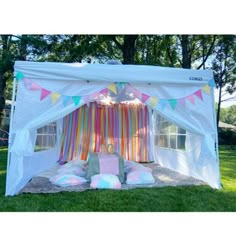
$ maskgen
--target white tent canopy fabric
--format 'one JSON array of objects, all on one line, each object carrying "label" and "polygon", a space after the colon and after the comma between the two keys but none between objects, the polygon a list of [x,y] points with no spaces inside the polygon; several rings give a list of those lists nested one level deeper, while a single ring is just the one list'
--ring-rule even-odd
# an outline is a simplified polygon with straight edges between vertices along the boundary
[{"label": "white tent canopy fabric", "polygon": [[[204,181],[214,188],[220,188],[219,162],[217,148],[217,133],[214,106],[213,88],[208,86],[213,78],[212,70],[193,70],[169,68],[152,66],[124,65],[111,65],[67,63],[32,62],[17,61],[14,66],[16,78],[18,72],[24,80],[18,80],[16,104],[10,129],[10,137],[8,163],[6,191],[6,195],[16,195],[34,175],[51,167],[59,160],[59,143],[51,150],[39,152],[34,152],[37,129],[52,122],[56,121],[58,125],[58,136],[60,136],[62,125],[62,118],[74,111],[87,102],[85,98],[107,88],[113,83],[127,83],[143,94],[148,95],[149,99],[145,102],[153,111],[153,120],[156,114],[160,114],[173,123],[186,130],[186,151],[181,151],[158,147],[153,145],[153,156],[155,161],[161,165],[184,174],[197,178]],[[45,99],[39,99],[43,92],[41,88],[53,94],[59,94],[60,98],[54,104],[48,95]],[[65,103],[62,98],[79,96],[80,100],[76,105],[72,102]],[[37,85],[35,89],[29,89],[26,83]],[[155,130],[154,121],[151,133]],[[184,99],[186,104],[179,104]],[[205,89],[207,88],[207,93],[201,92]]]}]

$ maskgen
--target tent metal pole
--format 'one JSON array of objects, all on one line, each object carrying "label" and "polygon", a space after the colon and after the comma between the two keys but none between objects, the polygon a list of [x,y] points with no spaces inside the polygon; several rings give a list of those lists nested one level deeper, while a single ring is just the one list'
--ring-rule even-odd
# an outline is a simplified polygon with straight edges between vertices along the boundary
[{"label": "tent metal pole", "polygon": [[[16,78],[15,75],[13,81],[13,85],[12,102],[11,107],[10,122],[9,127],[8,144],[8,151],[7,162],[7,166],[6,183],[9,181],[8,180],[8,176],[11,156],[10,152],[10,148],[12,140],[11,130],[12,128],[13,118],[15,106],[16,90]],[[7,187],[7,183],[6,185],[6,189]]]}]

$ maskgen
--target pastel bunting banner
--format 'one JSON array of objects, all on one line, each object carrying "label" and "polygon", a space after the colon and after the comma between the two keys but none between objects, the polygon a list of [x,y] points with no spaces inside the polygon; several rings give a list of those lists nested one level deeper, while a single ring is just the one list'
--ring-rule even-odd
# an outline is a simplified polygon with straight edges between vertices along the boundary
[{"label": "pastel bunting banner", "polygon": [[43,89],[42,87],[41,87],[37,84],[32,82],[30,88],[29,89],[33,91],[35,91]]},{"label": "pastel bunting banner", "polygon": [[61,96],[60,94],[56,93],[51,93],[51,100],[53,104],[55,104]]},{"label": "pastel bunting banner", "polygon": [[50,94],[51,94],[51,92],[43,88],[41,88],[41,92],[40,101],[41,101],[45,98]]},{"label": "pastel bunting banner", "polygon": [[187,101],[188,99],[192,104],[196,104],[195,103],[194,95],[192,94],[186,97]]},{"label": "pastel bunting banner", "polygon": [[135,97],[141,99],[142,99],[142,93],[137,89],[133,87],[132,89],[132,93],[133,92]]},{"label": "pastel bunting banner", "polygon": [[108,90],[109,89],[105,88],[99,92],[104,95],[106,98],[108,95]]},{"label": "pastel bunting banner", "polygon": [[30,87],[32,83],[29,79],[25,78],[23,79],[25,87],[28,89],[30,89]]},{"label": "pastel bunting banner", "polygon": [[116,94],[117,94],[116,86],[113,82],[113,84],[110,84],[108,87],[109,90]]},{"label": "pastel bunting banner", "polygon": [[166,106],[167,102],[168,101],[164,99],[160,99],[159,103],[162,109],[164,109]]},{"label": "pastel bunting banner", "polygon": [[144,103],[148,101],[151,107],[155,107],[158,102],[163,110],[168,103],[174,111],[178,103],[185,108],[187,99],[193,106],[195,103],[195,96],[203,102],[203,96],[202,92],[209,94],[211,93],[211,88],[216,86],[214,79],[211,80],[194,93],[182,98],[176,99],[172,98],[168,99],[162,99],[155,97],[151,97],[148,95],[141,92],[137,89],[129,84],[124,82],[112,83],[108,87],[103,89],[99,92],[95,92],[95,93],[83,96],[71,96],[63,95],[59,93],[50,91],[42,87],[36,83],[31,81],[31,80],[26,78],[22,72],[16,72],[16,81],[23,79],[25,87],[31,91],[35,91],[40,90],[41,92],[40,97],[40,101],[41,101],[51,94],[51,100],[53,105],[61,98],[64,106],[66,106],[69,102],[71,98],[76,106],[78,106],[82,98],[87,105],[91,102],[104,96],[107,97],[109,96],[109,90],[115,94],[117,94],[117,87],[126,89],[126,93],[133,93],[133,97],[134,96],[139,99]]},{"label": "pastel bunting banner", "polygon": [[170,105],[173,110],[174,110],[177,104],[177,99],[170,99],[168,100]]},{"label": "pastel bunting banner", "polygon": [[216,87],[216,84],[214,79],[211,79],[208,83],[209,86],[212,87]]},{"label": "pastel bunting banner", "polygon": [[81,96],[72,96],[72,99],[75,105],[75,106],[79,105],[81,98]]},{"label": "pastel bunting banner", "polygon": [[150,96],[146,95],[147,94],[142,94],[141,97],[141,101],[144,103],[148,100]]},{"label": "pastel bunting banner", "polygon": [[88,104],[91,100],[89,96],[84,96],[82,97],[85,103]]},{"label": "pastel bunting banner", "polygon": [[18,81],[25,78],[24,74],[21,72],[16,72],[16,80]]},{"label": "pastel bunting banner", "polygon": [[194,93],[199,99],[203,101],[203,98],[201,90],[199,90]]},{"label": "pastel bunting banner", "polygon": [[63,105],[65,106],[70,102],[68,101],[72,98],[70,96],[62,95]]},{"label": "pastel bunting banner", "polygon": [[178,99],[178,103],[182,105],[184,108],[186,105],[186,103],[185,98],[180,98],[182,99]]},{"label": "pastel bunting banner", "polygon": [[202,87],[202,91],[203,91],[208,94],[210,94],[211,90],[208,84],[207,84]]},{"label": "pastel bunting banner", "polygon": [[158,103],[158,99],[155,97],[150,97],[150,103],[151,107],[153,107]]},{"label": "pastel bunting banner", "polygon": [[124,88],[125,87],[127,83],[125,82],[118,82],[118,86],[121,88]]}]

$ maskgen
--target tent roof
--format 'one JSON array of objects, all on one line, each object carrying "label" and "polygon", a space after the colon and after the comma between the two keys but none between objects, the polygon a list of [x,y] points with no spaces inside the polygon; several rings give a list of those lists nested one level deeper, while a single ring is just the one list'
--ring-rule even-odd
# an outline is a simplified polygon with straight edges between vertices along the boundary
[{"label": "tent roof", "polygon": [[16,61],[14,66],[15,72],[22,72],[26,78],[31,79],[61,80],[73,80],[111,82],[121,82],[144,83],[146,82],[151,83],[165,83],[200,84],[205,84],[214,77],[212,70],[200,70],[173,68],[152,66],[140,65],[120,65],[98,64],[70,63],[41,62]]}]

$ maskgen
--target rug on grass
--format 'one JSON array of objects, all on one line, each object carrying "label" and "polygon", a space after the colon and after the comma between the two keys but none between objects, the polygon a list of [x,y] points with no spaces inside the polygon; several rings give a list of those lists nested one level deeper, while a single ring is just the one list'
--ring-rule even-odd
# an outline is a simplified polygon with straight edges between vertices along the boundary
[{"label": "rug on grass", "polygon": [[[151,163],[143,165],[152,169],[152,173],[155,179],[155,183],[146,185],[129,185],[125,184],[125,183],[121,185],[121,190],[123,189],[125,190],[139,188],[151,188],[155,187],[176,186],[180,186],[203,185],[207,185],[203,181],[196,179],[192,177],[186,176],[171,170],[160,166],[161,165]],[[35,177],[22,189],[21,193],[55,193],[64,191],[73,192],[79,192],[84,191],[90,189],[90,183],[85,183],[79,186],[67,187],[60,187],[53,184],[49,181],[49,171],[43,173],[39,176]]]}]

